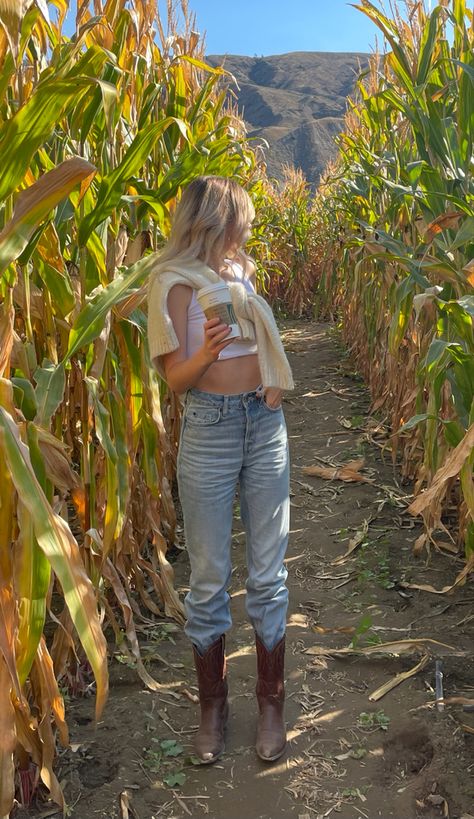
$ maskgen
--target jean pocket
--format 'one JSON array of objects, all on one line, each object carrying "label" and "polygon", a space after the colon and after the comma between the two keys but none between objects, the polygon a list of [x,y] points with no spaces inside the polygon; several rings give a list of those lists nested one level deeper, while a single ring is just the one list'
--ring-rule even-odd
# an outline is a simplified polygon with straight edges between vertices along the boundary
[{"label": "jean pocket", "polygon": [[191,402],[186,409],[186,422],[191,425],[202,426],[208,426],[216,424],[220,418],[220,408],[209,405],[202,405],[197,403]]},{"label": "jean pocket", "polygon": [[262,400],[263,405],[269,412],[276,413],[280,412],[282,409],[282,403],[280,403],[277,407],[273,407],[269,406],[264,396],[263,395]]}]

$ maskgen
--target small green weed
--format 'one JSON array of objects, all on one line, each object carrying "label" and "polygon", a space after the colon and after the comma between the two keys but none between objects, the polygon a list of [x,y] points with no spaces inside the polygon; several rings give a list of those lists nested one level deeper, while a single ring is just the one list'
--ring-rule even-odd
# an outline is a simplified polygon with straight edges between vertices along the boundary
[{"label": "small green weed", "polygon": [[390,589],[394,587],[394,582],[390,576],[390,569],[388,559],[388,546],[384,543],[367,540],[363,542],[359,548],[356,563],[358,574],[358,582],[364,585],[375,583],[385,589]]},{"label": "small green weed", "polygon": [[345,788],[342,792],[342,796],[347,799],[353,799],[358,798],[363,802],[367,802],[366,794],[370,787],[370,785],[365,786],[361,786],[357,788]]},{"label": "small green weed", "polygon": [[[183,753],[183,747],[175,740],[159,740],[155,738],[151,740],[159,746],[155,749],[151,748],[145,748],[143,763],[146,768],[151,772],[155,774],[162,774],[162,782],[168,787],[180,787],[186,780],[186,775],[182,769],[182,765],[176,769],[171,769],[172,761]],[[190,763],[194,764],[193,758]]]},{"label": "small green weed", "polygon": [[358,727],[363,730],[372,730],[378,728],[387,732],[390,722],[390,718],[385,714],[383,710],[380,710],[375,712],[361,712],[358,717],[357,722]]}]

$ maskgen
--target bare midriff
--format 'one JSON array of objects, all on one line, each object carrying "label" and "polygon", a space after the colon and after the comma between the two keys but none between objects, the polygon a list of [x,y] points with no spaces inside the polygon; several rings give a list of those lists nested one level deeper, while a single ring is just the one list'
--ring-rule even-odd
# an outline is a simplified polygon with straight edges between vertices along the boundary
[{"label": "bare midriff", "polygon": [[195,385],[196,389],[216,394],[229,395],[252,391],[260,385],[261,378],[257,354],[253,354],[221,360],[213,363]]}]

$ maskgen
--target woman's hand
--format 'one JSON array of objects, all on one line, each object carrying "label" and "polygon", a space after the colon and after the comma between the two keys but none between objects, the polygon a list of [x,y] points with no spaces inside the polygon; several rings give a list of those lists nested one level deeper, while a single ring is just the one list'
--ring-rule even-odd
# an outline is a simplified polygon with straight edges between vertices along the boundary
[{"label": "woman's hand", "polygon": [[282,400],[283,391],[281,389],[274,387],[267,387],[264,392],[264,400],[268,407],[272,409],[277,409],[281,406]]},{"label": "woman's hand", "polygon": [[226,347],[233,342],[233,339],[226,339],[231,327],[221,322],[219,318],[214,318],[204,322],[204,343],[201,349],[206,360],[211,363],[217,360],[220,353]]}]

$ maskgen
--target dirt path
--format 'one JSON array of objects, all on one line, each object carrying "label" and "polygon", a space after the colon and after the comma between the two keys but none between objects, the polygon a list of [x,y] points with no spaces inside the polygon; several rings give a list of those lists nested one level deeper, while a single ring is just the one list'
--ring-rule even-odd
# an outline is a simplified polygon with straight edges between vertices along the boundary
[{"label": "dirt path", "polygon": [[[406,590],[397,584],[404,579],[441,587],[453,580],[462,563],[449,554],[433,554],[430,564],[412,557],[412,545],[422,529],[404,512],[405,498],[411,488],[397,486],[388,452],[369,440],[375,425],[367,418],[368,395],[325,325],[292,322],[283,328],[297,383],[296,393],[284,401],[292,453],[292,531],[287,563],[291,598],[287,637],[287,719],[290,742],[286,756],[272,767],[260,762],[254,753],[255,669],[253,634],[244,612],[244,554],[241,527],[236,519],[233,548],[232,614],[235,623],[227,641],[231,708],[226,755],[213,767],[198,767],[191,764],[192,735],[197,722],[197,705],[178,692],[183,687],[196,694],[191,655],[184,635],[166,623],[145,629],[143,654],[150,656],[149,670],[161,683],[177,683],[176,690],[158,695],[144,690],[133,670],[113,660],[111,695],[103,721],[95,732],[92,727],[92,700],[70,702],[68,710],[74,751],[64,753],[60,768],[74,819],[151,819],[155,818],[268,819],[338,816],[345,819],[465,817],[474,812],[474,737],[462,730],[461,723],[474,727],[474,716],[453,705],[440,712],[428,706],[434,702],[434,656],[442,659],[446,696],[474,696],[471,615],[474,590],[466,586],[449,596]],[[439,648],[423,669],[377,702],[369,702],[371,692],[420,661],[420,654],[398,659],[348,656],[334,659],[304,652],[315,647],[346,647],[354,636],[353,630],[359,629],[358,644],[421,637],[440,640],[456,649]],[[374,483],[342,483],[304,475],[303,465],[344,462],[364,456],[367,463],[364,472]],[[187,581],[187,562],[184,552],[175,563],[177,587],[184,593]],[[358,532],[362,542],[348,561],[333,564]]]}]

